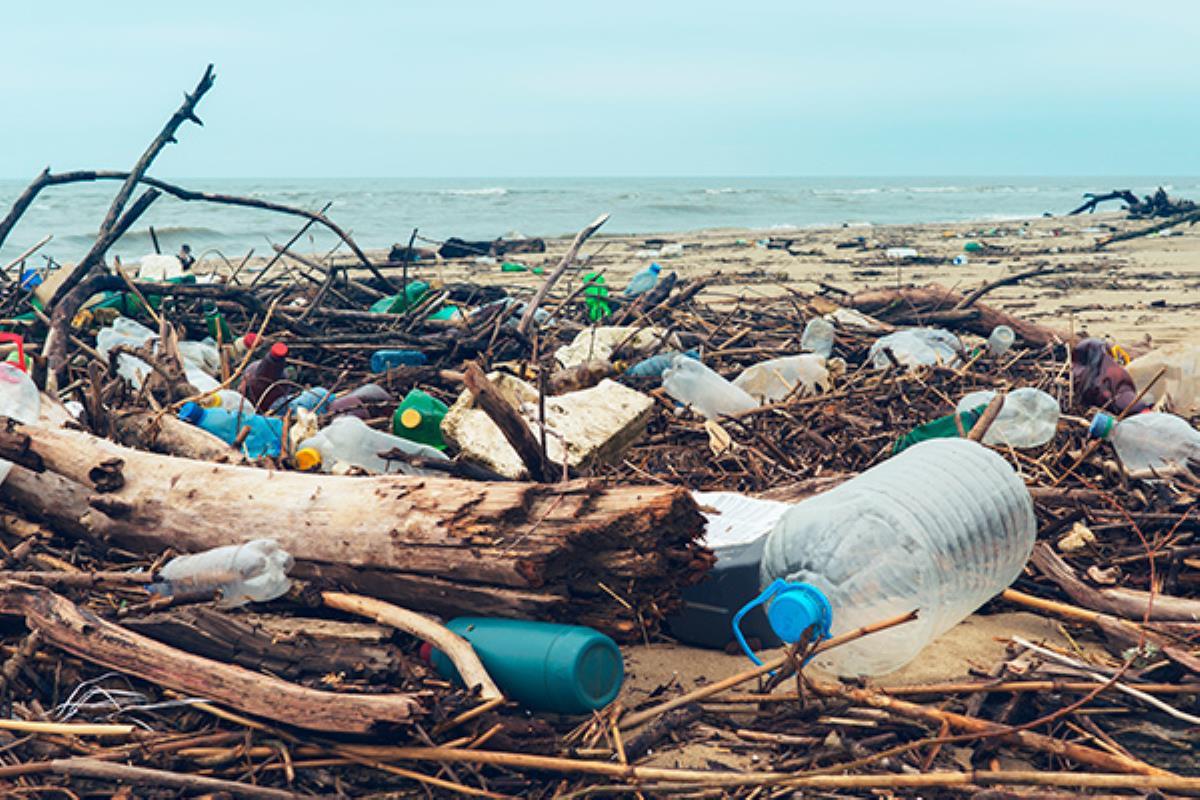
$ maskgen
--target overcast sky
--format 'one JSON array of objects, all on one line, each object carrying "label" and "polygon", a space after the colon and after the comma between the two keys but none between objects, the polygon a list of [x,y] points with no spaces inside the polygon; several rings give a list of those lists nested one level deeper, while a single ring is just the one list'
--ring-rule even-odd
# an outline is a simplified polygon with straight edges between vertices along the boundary
[{"label": "overcast sky", "polygon": [[199,108],[206,127],[187,126],[153,171],[165,177],[780,175],[1200,175],[1200,3],[1102,0],[743,2],[373,2],[57,2],[7,3],[0,29],[0,177],[29,178],[48,163],[57,169],[128,167],[212,61],[218,80]]}]

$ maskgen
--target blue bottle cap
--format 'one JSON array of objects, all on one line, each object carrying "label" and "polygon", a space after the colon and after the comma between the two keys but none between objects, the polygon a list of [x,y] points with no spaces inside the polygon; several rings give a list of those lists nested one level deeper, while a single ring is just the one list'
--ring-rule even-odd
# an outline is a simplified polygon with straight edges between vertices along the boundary
[{"label": "blue bottle cap", "polygon": [[192,424],[198,424],[203,417],[204,413],[204,409],[199,404],[189,401],[180,408],[178,413],[178,417],[183,420]]},{"label": "blue bottle cap", "polygon": [[652,262],[649,269],[652,273],[657,274],[661,271],[661,266],[656,262]]},{"label": "blue bottle cap", "polygon": [[1111,415],[1101,412],[1096,414],[1089,426],[1088,432],[1090,436],[1104,439],[1108,437],[1116,423],[1115,419]]},{"label": "blue bottle cap", "polygon": [[822,592],[809,584],[799,583],[792,583],[778,593],[767,609],[768,621],[780,640],[789,644],[798,641],[804,632],[815,625],[817,638],[828,638],[832,617],[832,610],[829,602]]}]

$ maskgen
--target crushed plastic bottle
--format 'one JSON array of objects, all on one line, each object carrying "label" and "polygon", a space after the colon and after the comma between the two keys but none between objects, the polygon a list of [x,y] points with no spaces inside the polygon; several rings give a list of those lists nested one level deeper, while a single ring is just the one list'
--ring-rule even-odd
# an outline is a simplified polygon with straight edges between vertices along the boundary
[{"label": "crushed plastic bottle", "polygon": [[672,362],[676,356],[682,355],[699,361],[699,352],[693,349],[681,353],[677,351],[670,351],[646,358],[628,367],[625,371],[625,375],[634,378],[661,378],[665,370],[670,367]]},{"label": "crushed plastic bottle", "polygon": [[925,441],[828,491],[798,503],[785,513],[765,540],[759,583],[766,591],[752,603],[766,604],[768,619],[783,641],[793,641],[811,625],[828,624],[828,633],[834,636],[917,609],[919,619],[833,649],[814,662],[841,675],[876,675],[894,671],[911,661],[930,641],[943,634],[1016,579],[1031,553],[1037,528],[1033,505],[1025,484],[1004,458],[987,448],[962,438]]},{"label": "crushed plastic bottle", "polygon": [[[983,443],[991,445],[1005,445],[1020,449],[1040,447],[1052,440],[1055,436],[1061,411],[1058,401],[1047,393],[1032,387],[1021,387],[1010,392],[1005,396],[1004,405],[984,436]],[[995,391],[983,390],[969,393],[956,405],[959,413],[987,406],[995,396]]]},{"label": "crushed plastic bottle", "polygon": [[759,405],[747,392],[731,383],[697,360],[681,355],[674,356],[670,367],[663,372],[663,387],[673,399],[691,407],[708,419],[716,419],[724,415],[734,415],[751,410]]},{"label": "crushed plastic bottle", "polygon": [[1148,407],[1144,402],[1135,402],[1137,390],[1129,373],[1115,361],[1105,341],[1089,337],[1077,343],[1072,350],[1072,374],[1076,395],[1081,403],[1102,408],[1108,408],[1118,413],[1137,413]]},{"label": "crushed plastic bottle", "polygon": [[218,607],[231,608],[251,602],[265,602],[283,596],[290,588],[291,582],[287,575],[294,563],[293,558],[274,539],[258,539],[243,544],[222,546],[200,553],[175,557],[158,572],[159,581],[150,585],[149,589],[157,594],[168,595],[213,591],[221,591]]},{"label": "crushed plastic bottle", "polygon": [[1119,421],[1105,413],[1097,413],[1088,429],[1091,435],[1111,441],[1125,469],[1133,476],[1167,475],[1200,468],[1200,433],[1187,421],[1173,414],[1148,412],[1128,417]]},{"label": "crushed plastic bottle", "polygon": [[223,407],[206,408],[194,402],[187,402],[178,411],[179,418],[211,433],[232,446],[237,440],[243,428],[249,426],[250,431],[241,444],[241,450],[249,458],[254,459],[266,456],[276,457],[280,455],[282,438],[282,421],[276,418],[257,415]]},{"label": "crushed plastic bottle", "polygon": [[653,289],[658,280],[661,267],[657,262],[650,264],[647,268],[634,275],[623,292],[623,295],[630,298],[639,296]]},{"label": "crushed plastic bottle", "polygon": [[434,448],[370,428],[358,417],[347,415],[335,419],[315,436],[302,442],[295,455],[297,466],[304,471],[317,470],[331,472],[337,463],[358,467],[372,473],[384,474],[435,475],[439,473],[415,467],[402,460],[389,460],[382,458],[381,454],[395,450],[429,459],[448,461],[447,456]]},{"label": "crushed plastic bottle", "polygon": [[807,322],[803,331],[801,339],[801,349],[806,352],[812,353],[824,359],[828,359],[832,354],[835,341],[835,329],[833,324],[828,320],[822,317],[814,317]]},{"label": "crushed plastic bottle", "polygon": [[[36,386],[28,375],[16,365],[8,362],[0,362],[0,415],[27,424],[35,424],[38,420],[40,409],[40,394]],[[11,469],[11,462],[0,459],[0,484],[6,479]]]},{"label": "crushed plastic bottle", "polygon": [[[120,346],[135,350],[157,339],[157,333],[143,325],[127,317],[121,316],[115,319],[112,324],[101,329],[96,336],[96,349],[107,361],[113,349]],[[130,354],[122,353],[117,356],[117,372],[136,388],[140,388],[143,380],[152,370],[147,362]]]},{"label": "crushed plastic bottle", "polygon": [[989,354],[994,358],[998,358],[1006,353],[1012,348],[1016,338],[1015,333],[1009,326],[1003,325],[998,325],[992,331],[987,341]]},{"label": "crushed plastic bottle", "polygon": [[869,357],[874,367],[881,370],[893,364],[888,352],[902,366],[912,369],[939,364],[953,366],[960,362],[963,348],[957,336],[947,330],[932,328],[912,328],[900,330],[882,337],[873,343],[869,352]]},{"label": "crushed plastic bottle", "polygon": [[1144,399],[1149,403],[1154,404],[1163,399],[1169,411],[1189,417],[1200,415],[1200,345],[1184,343],[1157,349],[1133,360],[1126,369],[1139,391],[1146,388],[1162,369],[1163,375],[1145,392]]},{"label": "crushed plastic bottle", "polygon": [[774,403],[793,395],[806,396],[829,391],[829,377],[824,358],[811,352],[798,355],[772,359],[761,362],[746,369],[733,381],[733,385],[743,390],[760,404]]}]

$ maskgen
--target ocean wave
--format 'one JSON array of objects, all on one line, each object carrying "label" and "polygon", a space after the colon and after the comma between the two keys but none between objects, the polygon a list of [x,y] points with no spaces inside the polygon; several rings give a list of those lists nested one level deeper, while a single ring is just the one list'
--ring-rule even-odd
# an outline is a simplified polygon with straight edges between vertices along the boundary
[{"label": "ocean wave", "polygon": [[703,189],[703,193],[707,195],[738,194],[743,194],[751,192],[751,189],[730,187],[724,187],[720,188],[707,188]]},{"label": "ocean wave", "polygon": [[822,196],[866,195],[878,194],[886,190],[878,187],[870,187],[866,188],[842,189],[815,189],[811,190],[813,195]]},{"label": "ocean wave", "polygon": [[967,188],[959,186],[917,186],[909,187],[902,191],[908,191],[914,193],[958,193],[968,191]]},{"label": "ocean wave", "polygon": [[438,190],[437,194],[457,196],[499,196],[508,194],[508,189],[501,187],[486,187],[482,188],[458,189],[448,189]]}]

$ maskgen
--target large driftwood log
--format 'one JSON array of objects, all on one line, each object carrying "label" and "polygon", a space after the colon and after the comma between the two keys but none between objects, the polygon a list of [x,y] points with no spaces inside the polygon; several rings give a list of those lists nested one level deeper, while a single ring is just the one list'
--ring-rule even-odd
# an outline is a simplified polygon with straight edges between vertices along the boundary
[{"label": "large driftwood log", "polygon": [[[859,292],[851,295],[846,305],[856,310],[887,321],[898,314],[909,320],[919,321],[922,316],[961,308],[967,298],[959,292],[937,284],[896,289],[876,289]],[[980,302],[975,302],[969,307],[978,314],[961,321],[961,327],[979,335],[988,336],[997,325],[1007,325],[1026,343],[1042,346],[1071,341],[1069,334],[1045,327],[1013,316]]]},{"label": "large driftwood log", "polygon": [[210,660],[169,647],[100,618],[45,588],[4,581],[0,586],[0,613],[22,615],[30,629],[38,631],[46,641],[80,658],[179,691],[208,698],[252,714],[313,730],[366,733],[382,723],[407,723],[423,712],[415,696],[406,694],[378,695],[337,694],[309,689],[239,667]]},{"label": "large driftwood log", "polygon": [[682,586],[699,579],[712,557],[694,541],[704,523],[688,491],[674,487],[604,487],[588,480],[552,485],[476,482],[439,478],[324,476],[208,463],[133,450],[78,431],[19,425],[2,443],[39,457],[45,471],[15,468],[0,497],[26,512],[92,535],[156,553],[169,547],[191,552],[262,537],[274,537],[296,560],[297,576],[329,579],[348,589],[442,615],[476,613],[531,617],[593,625],[617,637],[630,638],[671,612]]}]

